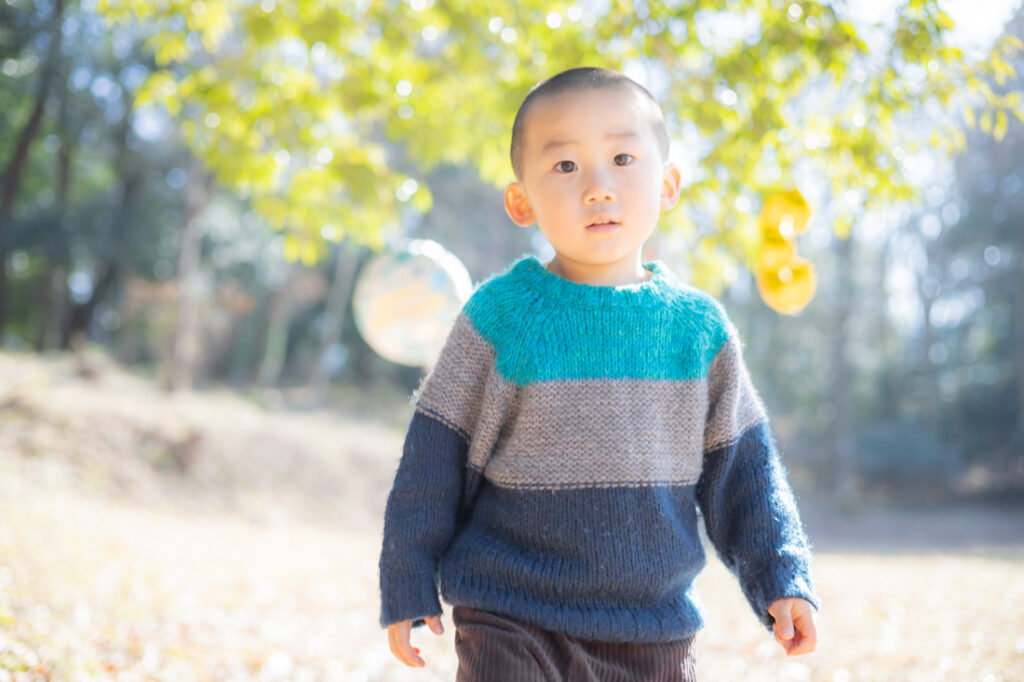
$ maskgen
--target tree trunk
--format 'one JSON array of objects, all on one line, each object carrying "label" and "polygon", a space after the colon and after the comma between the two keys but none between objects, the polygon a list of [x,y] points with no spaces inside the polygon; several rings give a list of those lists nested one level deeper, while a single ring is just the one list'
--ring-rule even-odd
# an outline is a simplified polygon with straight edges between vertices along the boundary
[{"label": "tree trunk", "polygon": [[234,346],[230,353],[230,358],[228,371],[229,381],[232,386],[239,388],[253,380],[253,369],[256,364],[255,357],[260,351],[265,329],[264,319],[267,314],[268,302],[272,295],[264,288],[259,286],[255,304],[252,310],[240,325]]},{"label": "tree trunk", "polygon": [[69,349],[77,333],[86,331],[91,322],[96,308],[118,280],[119,270],[116,263],[107,263],[103,273],[96,282],[88,301],[72,306],[65,320],[61,336],[60,347],[65,350]]},{"label": "tree trunk", "polygon": [[875,249],[872,258],[876,266],[876,275],[874,279],[878,285],[872,290],[878,295],[871,307],[873,317],[872,346],[883,359],[879,364],[879,369],[875,377],[875,385],[879,402],[876,406],[876,412],[883,414],[895,414],[898,410],[898,397],[895,390],[894,376],[889,366],[888,359],[893,351],[892,327],[887,305],[889,297],[885,285],[889,264],[893,232],[891,233]]},{"label": "tree trunk", "polygon": [[852,234],[845,239],[838,239],[836,243],[837,268],[838,278],[832,344],[832,378],[830,392],[835,403],[835,417],[830,430],[835,467],[835,478],[834,482],[836,498],[842,507],[849,508],[855,504],[858,494],[857,476],[854,459],[855,455],[852,430],[853,417],[852,410],[850,371],[847,354],[847,344],[848,322],[851,316],[852,302],[850,290],[854,283],[853,274],[853,260],[854,238]]},{"label": "tree trunk", "polygon": [[290,263],[288,273],[281,287],[273,296],[268,306],[266,339],[258,376],[258,382],[261,388],[272,388],[278,384],[286,355],[292,303],[292,284],[296,266]]},{"label": "tree trunk", "polygon": [[926,270],[917,278],[918,292],[921,302],[922,318],[922,330],[920,342],[918,370],[923,389],[920,393],[922,403],[923,421],[938,434],[942,426],[940,397],[938,377],[940,367],[931,361],[931,349],[935,342],[935,329],[931,321],[931,311],[940,291],[941,281],[940,277],[941,271],[937,263],[941,245],[940,240],[935,239],[925,244],[926,262]]},{"label": "tree trunk", "polygon": [[49,346],[49,334],[55,302],[54,288],[57,268],[52,261],[48,261],[43,275],[37,279],[37,303],[38,315],[34,346],[37,352],[44,352]]},{"label": "tree trunk", "polygon": [[312,370],[311,383],[316,403],[321,406],[325,400],[329,381],[328,370],[325,363],[330,350],[339,343],[342,334],[343,326],[351,295],[355,270],[358,262],[359,250],[344,243],[338,244],[334,276],[325,306],[324,333],[317,358]]},{"label": "tree trunk", "polygon": [[17,143],[11,157],[6,164],[3,175],[3,182],[0,186],[0,334],[6,325],[8,313],[9,284],[6,272],[6,262],[8,251],[4,233],[12,215],[14,202],[28,161],[30,148],[38,133],[45,110],[46,101],[59,61],[62,36],[62,17],[64,9],[64,0],[55,0],[53,12],[49,21],[51,39],[45,63],[41,73],[34,106],[28,119],[17,136]]},{"label": "tree trunk", "polygon": [[[1024,295],[1019,294],[1015,297],[1014,314],[1014,328],[1013,345],[1015,349],[1013,358],[1015,373],[1017,393],[1017,422],[1018,436],[1024,443]],[[1024,292],[1024,267],[1018,267],[1017,270],[1019,283],[1017,287],[1017,292]]]},{"label": "tree trunk", "polygon": [[[123,231],[130,228],[131,207],[140,188],[143,178],[139,168],[132,165],[128,144],[128,137],[131,133],[132,100],[128,99],[126,112],[120,123],[119,142],[117,164],[120,180],[120,195],[110,237],[113,243],[121,243]],[[120,277],[121,264],[116,253],[107,265],[99,284],[95,286],[89,301],[84,304],[72,305],[65,317],[65,323],[61,338],[61,349],[68,349],[77,333],[85,331],[91,322],[94,311],[98,304],[114,286]],[[70,152],[66,162],[70,163]]]},{"label": "tree trunk", "polygon": [[[69,261],[66,244],[62,239],[62,245],[45,255],[49,261],[43,281],[40,286],[40,314],[36,342],[36,351],[44,351],[54,346],[59,340],[56,336],[63,316],[67,298],[66,271],[65,267]],[[58,152],[58,160],[55,199],[55,218],[58,224],[58,230],[63,233],[65,228],[74,146],[74,137],[68,130],[68,98],[66,92],[62,92],[58,126],[61,142]]]},{"label": "tree trunk", "polygon": [[170,390],[175,391],[186,391],[191,389],[194,382],[199,346],[199,300],[201,293],[201,274],[199,270],[200,250],[202,238],[201,225],[198,218],[211,199],[211,186],[199,160],[193,159],[189,170],[186,188],[187,204],[179,261],[178,276],[180,284],[178,318],[173,345],[172,364],[170,375]]}]

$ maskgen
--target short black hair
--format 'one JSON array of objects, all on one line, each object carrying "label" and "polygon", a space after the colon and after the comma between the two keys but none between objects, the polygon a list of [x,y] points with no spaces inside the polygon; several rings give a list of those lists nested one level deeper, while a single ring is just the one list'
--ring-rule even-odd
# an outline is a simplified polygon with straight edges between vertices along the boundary
[{"label": "short black hair", "polygon": [[531,88],[521,104],[514,120],[510,148],[510,156],[513,170],[518,180],[522,178],[522,163],[525,120],[527,112],[539,99],[556,95],[567,91],[594,89],[609,87],[630,87],[644,96],[653,106],[656,113],[652,122],[662,156],[667,161],[669,148],[669,139],[663,115],[657,102],[648,90],[638,83],[618,71],[595,67],[578,67],[563,71],[539,83]]}]

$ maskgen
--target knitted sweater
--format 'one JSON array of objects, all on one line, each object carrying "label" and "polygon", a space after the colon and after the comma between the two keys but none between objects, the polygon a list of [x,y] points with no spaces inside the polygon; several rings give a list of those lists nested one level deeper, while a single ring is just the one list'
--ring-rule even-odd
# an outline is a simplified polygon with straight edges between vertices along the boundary
[{"label": "knitted sweater", "polygon": [[769,604],[783,597],[802,597],[817,605],[809,573],[810,551],[762,404],[743,362],[740,337],[720,304],[707,293],[679,281],[659,262],[644,264],[652,275],[646,282],[618,287],[577,284],[553,274],[529,255],[481,285],[460,312],[437,363],[414,395],[415,408],[387,508],[380,568],[381,625],[439,614],[438,585],[446,602],[491,611],[572,636],[603,641],[664,641],[690,636],[702,626],[702,608],[692,583],[706,561],[698,529],[698,506],[717,554],[735,575],[755,612],[770,627]]}]

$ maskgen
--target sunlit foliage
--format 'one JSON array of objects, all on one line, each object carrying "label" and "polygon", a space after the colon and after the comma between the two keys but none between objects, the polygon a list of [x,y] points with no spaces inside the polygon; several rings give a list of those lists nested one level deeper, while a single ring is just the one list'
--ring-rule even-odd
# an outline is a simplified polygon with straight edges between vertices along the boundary
[{"label": "sunlit foliage", "polygon": [[[256,209],[289,235],[289,256],[313,263],[325,253],[325,241],[347,235],[376,246],[398,230],[406,203],[423,212],[431,206],[430,190],[413,176],[443,162],[474,165],[483,177],[500,185],[512,179],[506,149],[514,110],[532,84],[566,67],[588,64],[622,69],[649,85],[666,109],[677,157],[690,163],[680,207],[667,216],[663,227],[693,236],[696,277],[714,277],[706,270],[722,249],[754,270],[761,250],[776,248],[764,239],[757,219],[765,199],[798,186],[800,171],[821,177],[831,197],[857,188],[862,199],[841,205],[831,229],[844,238],[859,213],[916,196],[901,170],[901,161],[925,145],[951,152],[963,148],[963,122],[1002,137],[1012,115],[1024,119],[1020,92],[996,93],[988,83],[1013,76],[1012,59],[1023,44],[1005,37],[982,62],[974,63],[948,41],[953,22],[936,0],[908,0],[881,41],[869,39],[836,2],[645,0],[573,3],[527,0],[500,6],[461,1],[405,0],[331,2],[287,0],[101,0],[98,7],[112,23],[146,35],[157,66],[140,94],[139,102],[165,106],[175,115],[188,142],[222,183],[251,198]],[[930,127],[900,125],[903,114],[930,111]]]}]

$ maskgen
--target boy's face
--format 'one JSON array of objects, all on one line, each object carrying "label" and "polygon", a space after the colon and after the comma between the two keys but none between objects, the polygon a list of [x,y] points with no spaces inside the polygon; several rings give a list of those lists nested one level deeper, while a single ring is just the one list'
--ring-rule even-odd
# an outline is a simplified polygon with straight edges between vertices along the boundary
[{"label": "boy's face", "polygon": [[556,260],[591,273],[639,265],[641,247],[655,227],[661,210],[673,207],[679,194],[679,171],[662,158],[652,121],[651,102],[628,86],[570,91],[538,100],[525,115],[521,178],[507,187],[504,203],[512,221],[524,227],[535,222],[556,251]]}]

